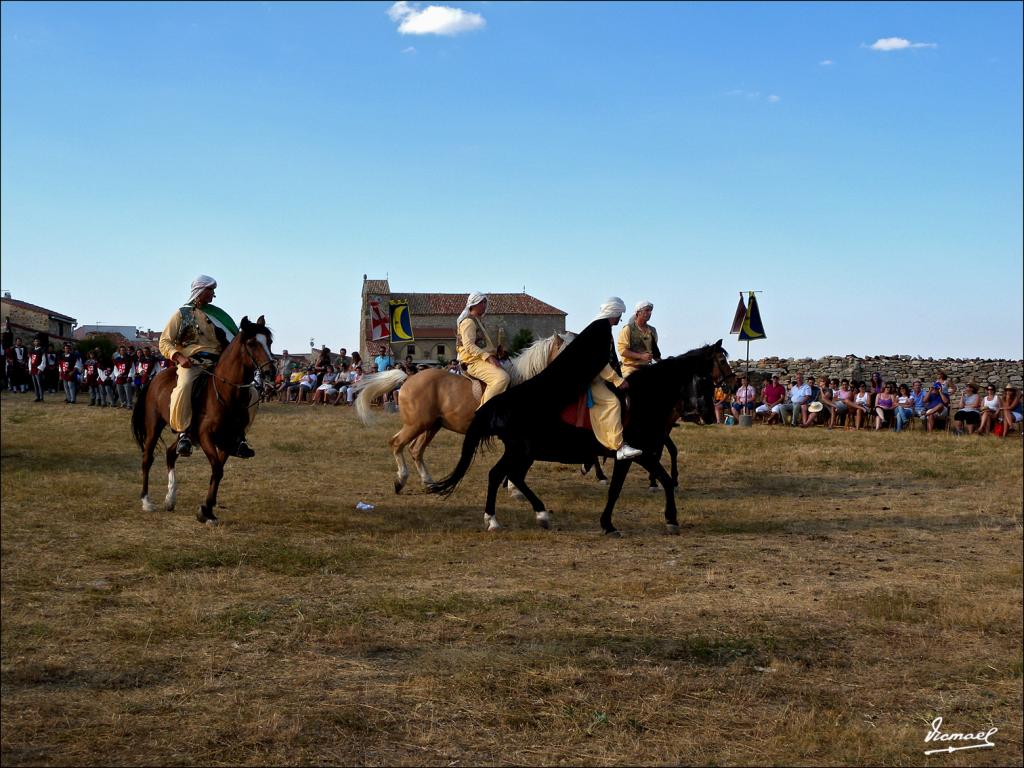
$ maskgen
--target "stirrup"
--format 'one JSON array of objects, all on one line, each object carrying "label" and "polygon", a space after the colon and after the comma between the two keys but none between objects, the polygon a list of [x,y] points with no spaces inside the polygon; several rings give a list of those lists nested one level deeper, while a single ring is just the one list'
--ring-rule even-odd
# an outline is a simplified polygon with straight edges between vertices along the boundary
[{"label": "stirrup", "polygon": [[177,442],[176,452],[178,457],[189,457],[192,453],[192,444],[190,439],[186,433],[181,433]]},{"label": "stirrup", "polygon": [[244,437],[238,441],[234,455],[239,458],[246,459],[255,456],[255,452],[248,443]]}]

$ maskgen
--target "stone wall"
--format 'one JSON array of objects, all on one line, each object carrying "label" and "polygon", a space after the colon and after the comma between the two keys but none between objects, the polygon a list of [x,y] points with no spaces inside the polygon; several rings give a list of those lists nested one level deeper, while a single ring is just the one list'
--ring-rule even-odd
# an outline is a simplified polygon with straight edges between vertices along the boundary
[{"label": "stone wall", "polygon": [[[750,361],[750,376],[752,385],[759,386],[765,377],[777,373],[786,377],[799,372],[817,377],[824,375],[835,379],[867,380],[872,372],[879,371],[883,380],[910,384],[916,377],[927,383],[935,380],[937,370],[941,369],[958,388],[970,381],[979,384],[992,383],[1002,387],[1008,384],[1019,389],[1024,385],[1024,360],[944,359],[922,358],[907,356],[878,356],[860,357],[849,355],[798,359],[771,357]],[[745,370],[745,359],[734,358],[730,361],[737,375]]]}]

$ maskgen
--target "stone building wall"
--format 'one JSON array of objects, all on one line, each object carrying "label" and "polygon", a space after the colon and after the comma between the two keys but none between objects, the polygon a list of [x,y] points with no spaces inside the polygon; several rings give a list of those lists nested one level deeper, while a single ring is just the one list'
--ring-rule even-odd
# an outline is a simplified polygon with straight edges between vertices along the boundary
[{"label": "stone building wall", "polygon": [[[993,383],[1002,386],[1010,385],[1020,388],[1024,385],[1024,360],[995,360],[950,358],[944,359],[922,358],[907,356],[876,356],[860,357],[850,355],[799,359],[771,357],[750,361],[750,377],[754,386],[759,386],[765,377],[777,373],[786,377],[799,372],[817,377],[824,375],[835,379],[867,380],[872,372],[879,371],[883,380],[910,384],[916,377],[927,383],[935,380],[937,370],[941,369],[958,388],[971,381],[978,384]],[[745,359],[734,358],[730,361],[737,375],[745,370]]]}]

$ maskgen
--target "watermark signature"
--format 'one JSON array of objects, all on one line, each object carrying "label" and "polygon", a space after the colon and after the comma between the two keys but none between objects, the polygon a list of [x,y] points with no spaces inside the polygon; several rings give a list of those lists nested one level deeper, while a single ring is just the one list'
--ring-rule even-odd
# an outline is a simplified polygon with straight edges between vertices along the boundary
[{"label": "watermark signature", "polygon": [[984,748],[991,748],[996,745],[989,738],[999,731],[995,726],[985,731],[980,731],[976,733],[960,733],[952,732],[944,733],[940,730],[944,719],[940,716],[934,719],[931,724],[931,730],[924,738],[925,743],[936,742],[982,742],[958,746],[950,745],[943,748],[927,750],[923,754],[928,755],[940,753],[950,753],[961,750]]}]

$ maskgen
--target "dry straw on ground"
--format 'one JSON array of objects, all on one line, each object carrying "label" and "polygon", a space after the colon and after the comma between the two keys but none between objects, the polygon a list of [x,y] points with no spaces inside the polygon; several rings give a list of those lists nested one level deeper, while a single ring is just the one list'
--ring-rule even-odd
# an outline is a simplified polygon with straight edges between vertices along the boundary
[{"label": "dry straw on ground", "polygon": [[[615,517],[626,538],[608,541],[597,532],[604,490],[572,467],[537,465],[530,478],[555,515],[553,531],[541,532],[526,505],[502,497],[498,512],[508,529],[493,535],[480,531],[486,455],[449,501],[428,496],[415,486],[399,498],[391,492],[393,465],[384,444],[398,420],[387,414],[365,429],[348,409],[270,404],[251,432],[257,458],[229,463],[222,489],[221,528],[205,528],[193,519],[210,474],[201,454],[179,463],[179,510],[147,514],[139,509],[138,451],[129,436],[127,413],[2,395],[2,753],[4,765],[47,764],[790,764],[989,765],[1022,763],[1022,441],[940,435],[681,427],[675,431],[684,477],[680,537],[661,536],[661,499],[634,469]],[[947,731],[972,732],[996,726],[995,747],[926,758],[924,736],[937,715]],[[435,477],[453,466],[461,437],[442,432],[430,453]],[[163,497],[164,472],[157,462],[153,498]]]}]

